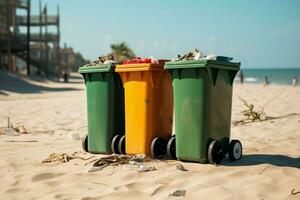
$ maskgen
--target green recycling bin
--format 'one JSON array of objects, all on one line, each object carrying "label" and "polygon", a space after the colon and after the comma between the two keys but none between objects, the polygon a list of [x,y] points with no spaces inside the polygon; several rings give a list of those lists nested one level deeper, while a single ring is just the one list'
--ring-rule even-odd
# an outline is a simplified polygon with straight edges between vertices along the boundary
[{"label": "green recycling bin", "polygon": [[121,80],[118,74],[114,72],[116,65],[106,64],[80,67],[79,72],[84,78],[86,86],[87,106],[88,134],[84,137],[82,145],[84,150],[91,153],[112,153],[110,152],[118,153],[118,140],[125,134],[124,100],[124,93]]},{"label": "green recycling bin", "polygon": [[216,60],[204,60],[200,61],[192,60],[167,62],[164,67],[171,73],[174,98],[175,126],[175,137],[170,138],[167,151],[169,156],[175,155],[180,160],[191,161],[205,163],[208,161],[211,163],[220,163],[223,158],[228,154],[230,160],[237,160],[241,158],[242,154],[242,144],[237,140],[230,141],[231,111],[232,103],[232,87],[235,76],[239,69],[240,63],[229,62],[230,58],[218,56]]}]

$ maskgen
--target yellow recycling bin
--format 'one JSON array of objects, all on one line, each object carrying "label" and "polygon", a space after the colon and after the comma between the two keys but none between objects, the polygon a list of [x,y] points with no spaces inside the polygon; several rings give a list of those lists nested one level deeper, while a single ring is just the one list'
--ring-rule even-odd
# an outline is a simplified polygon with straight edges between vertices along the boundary
[{"label": "yellow recycling bin", "polygon": [[[170,138],[172,133],[173,101],[172,83],[169,72],[163,68],[163,64],[140,63],[138,64],[131,64],[117,65],[115,70],[121,77],[123,83],[125,98],[125,139],[120,140],[119,147],[122,153],[131,154],[143,154],[158,157],[164,154],[166,149],[166,141]],[[122,147],[125,148],[125,152],[122,152]]]}]

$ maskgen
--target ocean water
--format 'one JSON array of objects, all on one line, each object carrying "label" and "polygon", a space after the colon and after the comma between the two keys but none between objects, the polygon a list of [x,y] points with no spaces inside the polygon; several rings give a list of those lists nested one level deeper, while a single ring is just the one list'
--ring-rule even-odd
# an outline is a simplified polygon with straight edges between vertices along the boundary
[{"label": "ocean water", "polygon": [[[263,83],[264,81],[264,77],[267,76],[269,81],[271,84],[286,85],[292,84],[292,80],[295,76],[296,77],[298,81],[298,85],[299,85],[300,79],[300,68],[298,69],[242,69],[244,77],[244,82],[247,83]],[[240,78],[238,73],[235,80],[239,83]]]}]

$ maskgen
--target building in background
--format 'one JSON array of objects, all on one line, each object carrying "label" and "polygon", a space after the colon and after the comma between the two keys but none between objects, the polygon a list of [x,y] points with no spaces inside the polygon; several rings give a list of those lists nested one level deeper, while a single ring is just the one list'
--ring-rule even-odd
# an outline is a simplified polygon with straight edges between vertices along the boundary
[{"label": "building in background", "polygon": [[78,52],[74,52],[73,48],[69,47],[68,48],[66,44],[65,43],[63,48],[61,48],[60,55],[61,57],[60,62],[63,70],[73,71],[77,71],[78,69],[78,67],[82,66],[88,63],[89,61],[84,59],[82,55]]},{"label": "building in background", "polygon": [[[86,62],[80,54],[73,51],[73,49],[64,47],[62,50],[60,47],[60,22],[59,7],[57,7],[57,15],[48,15],[47,6],[42,6],[41,1],[39,1],[39,15],[31,15],[31,0],[0,0],[0,67],[4,68],[10,71],[15,72],[40,75],[45,74],[48,78],[52,76],[59,76],[64,71],[71,71],[86,63]],[[51,32],[49,31],[50,27],[55,27],[50,29],[57,31]]]}]

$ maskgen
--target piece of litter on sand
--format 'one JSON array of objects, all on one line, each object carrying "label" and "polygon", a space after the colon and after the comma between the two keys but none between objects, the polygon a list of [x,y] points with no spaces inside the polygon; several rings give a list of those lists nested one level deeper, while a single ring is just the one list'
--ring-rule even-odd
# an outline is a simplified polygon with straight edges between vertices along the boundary
[{"label": "piece of litter on sand", "polygon": [[292,189],[291,192],[292,195],[295,195],[300,194],[300,191],[296,191],[295,189]]},{"label": "piece of litter on sand", "polygon": [[29,134],[30,133],[28,129],[26,128],[24,127],[26,126],[21,125],[20,126],[14,127],[15,131],[16,131],[20,134]]},{"label": "piece of litter on sand", "polygon": [[10,136],[17,136],[21,134],[29,134],[29,130],[22,125],[15,126],[11,123],[10,118],[9,116],[8,118],[8,122],[7,127],[3,128],[0,128],[0,135],[3,134]]},{"label": "piece of litter on sand", "polygon": [[68,139],[71,140],[80,140],[79,134],[77,133],[68,133]]},{"label": "piece of litter on sand", "polygon": [[54,134],[54,130],[43,130],[45,131],[41,130],[37,130],[39,131],[33,131],[31,132],[33,136],[34,135],[47,134],[51,135]]},{"label": "piece of litter on sand", "polygon": [[5,129],[1,130],[1,134],[3,134],[9,136],[18,136],[21,134],[18,132],[13,128],[3,128]]},{"label": "piece of litter on sand", "polygon": [[89,172],[94,172],[99,171],[105,168],[107,165],[104,165],[100,166],[94,166],[87,171]]},{"label": "piece of litter on sand", "polygon": [[185,196],[186,192],[186,190],[177,190],[172,193],[168,195],[170,196],[168,197],[174,197]]},{"label": "piece of litter on sand", "polygon": [[136,161],[129,161],[129,164],[133,165],[137,165],[137,166],[141,165],[141,163]]},{"label": "piece of litter on sand", "polygon": [[147,162],[152,160],[149,157],[138,155],[133,156],[129,155],[120,155],[114,154],[112,155],[111,155],[104,157],[101,158],[94,163],[93,166],[99,167],[103,166],[103,168],[107,167],[108,166],[116,166],[126,164],[130,164],[139,166],[143,163],[141,162]]},{"label": "piece of litter on sand", "polygon": [[176,170],[184,171],[188,171],[183,165],[179,163],[179,164],[176,165]]},{"label": "piece of litter on sand", "polygon": [[139,166],[137,170],[139,172],[147,172],[156,170],[155,166],[151,165],[146,165],[143,164],[139,165]]},{"label": "piece of litter on sand", "polygon": [[149,160],[149,158],[148,158],[143,154],[136,154],[138,155],[133,155],[130,160],[132,161],[141,162],[142,162],[148,159]]}]

